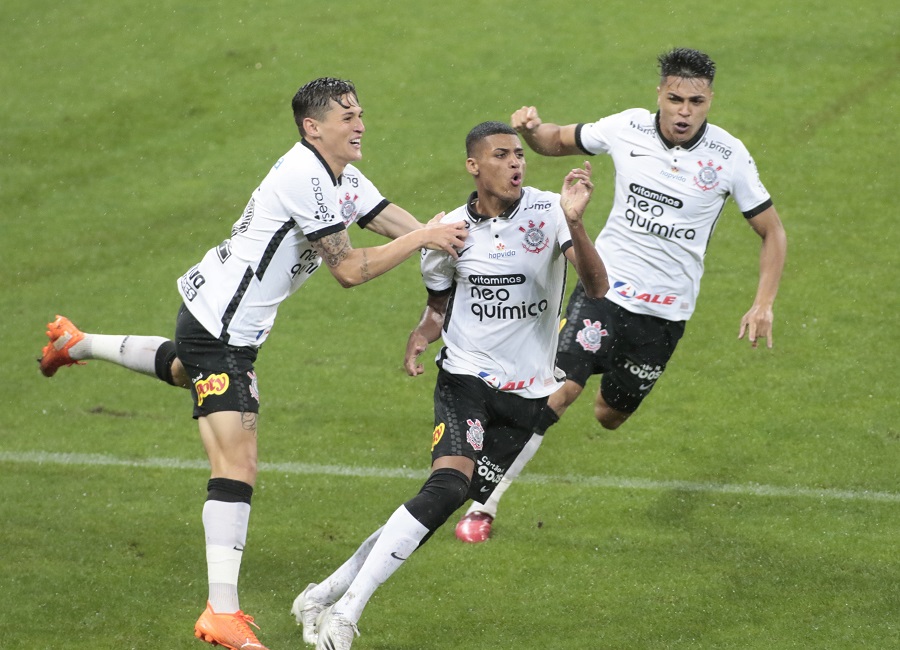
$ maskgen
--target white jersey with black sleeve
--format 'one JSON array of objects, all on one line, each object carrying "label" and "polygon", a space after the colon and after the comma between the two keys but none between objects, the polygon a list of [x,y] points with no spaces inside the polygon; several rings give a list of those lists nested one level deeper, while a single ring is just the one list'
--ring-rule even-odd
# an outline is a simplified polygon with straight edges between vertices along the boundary
[{"label": "white jersey with black sleeve", "polygon": [[632,312],[652,315],[674,321],[688,320],[695,309],[707,247],[727,198],[731,195],[746,218],[752,218],[772,205],[770,196],[761,182],[754,162],[743,143],[721,128],[705,123],[692,140],[679,146],[667,141],[660,132],[657,115],[644,109],[631,109],[576,128],[576,143],[588,154],[606,153],[612,157],[616,171],[614,202],[607,222],[594,242],[605,264],[610,282],[609,299]]},{"label": "white jersey with black sleeve", "polygon": [[230,238],[208,251],[201,261],[178,279],[177,286],[186,306],[198,321],[214,336],[231,345],[258,347],[263,343],[274,323],[279,305],[300,287],[319,267],[322,261],[309,242],[344,229],[355,221],[362,227],[380,213],[388,203],[371,182],[351,164],[336,179],[317,150],[303,139],[276,162],[250,199],[240,219],[233,225]]},{"label": "white jersey with black sleeve", "polygon": [[524,186],[521,199],[495,219],[481,215],[474,210],[476,195],[472,194],[468,203],[444,216],[443,223],[466,221],[469,233],[457,260],[442,251],[423,251],[421,263],[423,277],[428,293],[439,295],[449,293],[450,297],[442,331],[443,346],[437,357],[437,364],[448,373],[477,376],[494,388],[532,398],[546,397],[561,385],[554,372],[559,320],[566,279],[566,259],[563,253],[572,243],[558,194]]}]

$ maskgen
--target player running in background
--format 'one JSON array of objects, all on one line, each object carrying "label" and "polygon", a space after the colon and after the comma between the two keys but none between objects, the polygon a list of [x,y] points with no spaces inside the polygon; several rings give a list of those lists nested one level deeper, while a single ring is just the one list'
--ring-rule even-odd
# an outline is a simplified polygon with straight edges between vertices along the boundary
[{"label": "player running in background", "polygon": [[607,221],[595,243],[606,265],[611,286],[604,299],[592,299],[579,284],[572,293],[559,339],[557,365],[567,374],[564,386],[550,397],[547,407],[541,414],[533,437],[489,499],[473,503],[455,528],[458,539],[474,543],[488,539],[501,496],[540,446],[544,434],[579,396],[591,374],[603,374],[594,405],[595,418],[607,429],[616,429],[635,412],[663,373],[695,307],[707,247],[728,196],[732,196],[752,229],[762,238],[759,278],[754,304],[741,318],[738,339],[747,336],[754,349],[762,338],[772,348],[773,307],[786,255],[786,235],[771,199],[760,179],[753,159],[740,140],[706,121],[713,95],[714,64],[706,54],[692,49],[675,49],[659,56],[660,75],[656,113],[633,108],[589,124],[558,125],[542,122],[535,107],[524,107],[512,114],[511,123],[535,152],[549,156],[609,154],[616,170],[614,202]]},{"label": "player running in background", "polygon": [[[253,362],[273,326],[279,304],[296,291],[323,263],[343,287],[359,285],[398,265],[423,247],[439,249],[452,258],[465,243],[465,224],[431,222],[425,227],[404,209],[388,202],[352,162],[362,159],[363,111],[352,82],[325,77],[305,84],[291,102],[301,140],[277,161],[251,197],[245,211],[232,228],[230,237],[212,249],[176,282],[183,301],[177,319],[174,342],[161,337],[109,336],[83,333],[62,316],[48,326],[49,344],[44,348],[39,369],[50,378],[60,367],[89,359],[103,359],[190,389],[200,433],[212,469],[202,516],[205,533],[209,591],[207,607],[195,624],[195,635],[205,641],[237,650],[264,648],[250,627],[254,620],[240,609],[237,584],[249,524],[250,504],[257,473],[257,417],[260,399]],[[394,240],[379,247],[352,248],[346,229],[354,222]]]},{"label": "player running in background", "polygon": [[350,559],[320,584],[310,584],[295,600],[292,611],[303,628],[304,640],[323,650],[349,650],[363,609],[376,589],[470,497],[489,494],[532,433],[533,421],[561,382],[555,375],[554,355],[568,260],[573,262],[588,296],[604,296],[608,286],[604,265],[583,227],[582,216],[592,193],[589,164],[566,175],[561,195],[523,186],[525,173],[524,149],[515,130],[505,123],[487,122],[474,127],[466,138],[467,168],[477,188],[465,204],[444,217],[444,223],[466,224],[470,233],[457,258],[441,251],[427,251],[421,261],[428,296],[426,309],[408,341],[404,365],[412,377],[425,371],[417,359],[430,343],[444,337],[437,361],[439,368],[434,395],[434,422],[431,474],[417,495],[396,509],[383,526],[366,539]]}]

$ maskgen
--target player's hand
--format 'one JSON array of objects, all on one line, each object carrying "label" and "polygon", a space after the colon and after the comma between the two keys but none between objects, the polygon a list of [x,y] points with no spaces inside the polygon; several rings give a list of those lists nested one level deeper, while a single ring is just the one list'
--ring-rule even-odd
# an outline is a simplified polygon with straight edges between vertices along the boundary
[{"label": "player's hand", "polygon": [[518,132],[531,132],[538,128],[542,123],[535,106],[524,106],[513,113],[511,117],[511,126]]},{"label": "player's hand", "polygon": [[738,340],[743,339],[746,334],[750,343],[753,348],[757,348],[759,339],[763,338],[766,339],[767,348],[773,348],[773,323],[774,317],[772,309],[754,305],[743,317],[741,320]]},{"label": "player's hand", "polygon": [[594,187],[591,178],[592,169],[589,162],[585,160],[583,168],[572,169],[566,176],[563,183],[561,194],[561,206],[567,220],[570,224],[576,224],[580,222],[587,206],[590,201]]},{"label": "player's hand", "polygon": [[428,222],[423,230],[426,240],[423,247],[433,250],[442,250],[450,254],[454,259],[458,258],[458,250],[462,248],[468,233],[465,220],[453,223],[441,223],[445,213],[440,212]]},{"label": "player's hand", "polygon": [[408,339],[404,361],[404,368],[409,376],[416,376],[424,373],[424,365],[418,361],[418,357],[428,348],[428,342],[426,337],[419,333],[418,330],[414,330],[410,335]]}]

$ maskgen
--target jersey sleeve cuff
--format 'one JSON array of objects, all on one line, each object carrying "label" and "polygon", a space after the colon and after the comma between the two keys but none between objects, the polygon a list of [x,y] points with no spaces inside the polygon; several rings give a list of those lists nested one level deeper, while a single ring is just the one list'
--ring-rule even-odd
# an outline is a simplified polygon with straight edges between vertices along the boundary
[{"label": "jersey sleeve cuff", "polygon": [[750,219],[760,214],[769,208],[772,207],[773,203],[772,199],[770,198],[758,206],[748,211],[742,213],[746,219]]},{"label": "jersey sleeve cuff", "polygon": [[388,206],[391,202],[386,199],[382,199],[375,207],[364,216],[357,219],[357,224],[360,228],[364,228]]},{"label": "jersey sleeve cuff", "polygon": [[436,297],[440,297],[445,296],[450,294],[452,290],[452,287],[448,287],[444,289],[434,289],[426,286],[427,293],[431,296]]},{"label": "jersey sleeve cuff", "polygon": [[587,150],[582,142],[581,135],[582,128],[586,125],[584,123],[580,123],[576,125],[575,134],[575,143],[585,154],[593,156],[595,154]]},{"label": "jersey sleeve cuff", "polygon": [[309,241],[316,241],[326,236],[345,230],[343,222],[335,224],[308,234],[306,236]]}]

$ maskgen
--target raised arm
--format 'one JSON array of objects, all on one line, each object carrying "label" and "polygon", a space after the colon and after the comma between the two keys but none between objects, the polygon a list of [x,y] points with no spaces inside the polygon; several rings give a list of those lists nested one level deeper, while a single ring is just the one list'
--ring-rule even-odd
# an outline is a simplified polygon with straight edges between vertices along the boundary
[{"label": "raised arm", "polygon": [[404,367],[408,375],[415,376],[424,373],[424,365],[418,362],[418,358],[427,348],[429,344],[440,338],[450,294],[437,295],[429,295],[426,307],[417,325],[411,333],[407,343],[404,361]]},{"label": "raised arm", "polygon": [[549,156],[580,155],[584,153],[577,145],[575,135],[577,124],[562,126],[550,123],[543,123],[538,114],[537,109],[533,106],[524,106],[512,114],[510,124],[523,138],[532,150],[539,154]]},{"label": "raised arm", "polygon": [[774,318],[773,305],[778,290],[786,256],[787,242],[784,227],[774,207],[770,207],[747,222],[762,239],[759,269],[759,281],[755,298],[750,310],[742,317],[738,338],[742,339],[746,333],[753,348],[758,347],[758,339],[766,338],[768,348],[773,348],[773,324]]},{"label": "raised arm", "polygon": [[609,288],[608,278],[604,264],[592,241],[585,231],[583,223],[583,214],[589,202],[594,188],[591,178],[591,164],[585,160],[583,169],[572,169],[565,178],[561,193],[561,206],[566,218],[573,246],[566,250],[566,257],[574,266],[588,296],[597,299],[605,296]]},{"label": "raised arm", "polygon": [[439,222],[444,215],[440,213],[424,226],[400,236],[388,243],[380,246],[363,248],[353,248],[346,229],[311,242],[314,248],[332,274],[343,287],[347,288],[364,283],[397,266],[413,254],[423,248],[443,250],[456,257],[456,251],[463,246],[466,235],[465,222],[446,224]]}]

